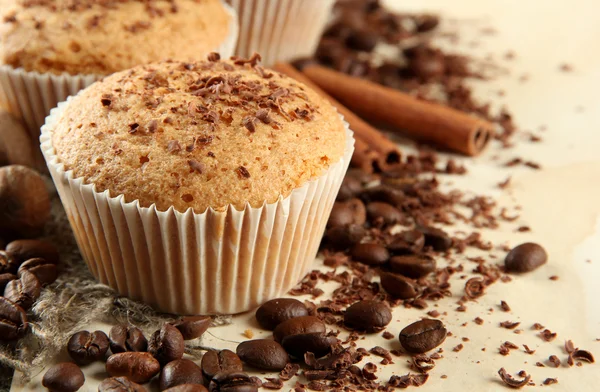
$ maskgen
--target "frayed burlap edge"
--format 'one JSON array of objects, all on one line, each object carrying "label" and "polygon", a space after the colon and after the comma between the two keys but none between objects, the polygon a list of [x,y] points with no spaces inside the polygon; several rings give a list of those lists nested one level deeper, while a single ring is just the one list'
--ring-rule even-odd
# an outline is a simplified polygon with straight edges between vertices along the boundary
[{"label": "frayed burlap edge", "polygon": [[[175,320],[177,316],[158,312],[149,306],[120,296],[111,288],[96,281],[88,269],[79,252],[64,210],[57,195],[53,193],[52,202],[52,218],[46,227],[44,239],[51,241],[59,248],[61,255],[58,280],[42,290],[40,298],[29,312],[30,332],[15,345],[0,345],[0,364],[14,369],[22,374],[22,382],[26,382],[45,368],[65,347],[68,340],[73,333],[82,330],[88,330],[90,325],[95,322],[103,322],[109,324],[129,324],[139,327],[148,336],[161,327],[163,323]],[[202,347],[201,338],[186,343],[186,353],[194,357],[200,357],[203,351],[210,348]],[[213,326],[223,325],[231,323],[231,316],[219,316],[213,319]],[[49,186],[54,191],[53,187],[49,181]]]}]

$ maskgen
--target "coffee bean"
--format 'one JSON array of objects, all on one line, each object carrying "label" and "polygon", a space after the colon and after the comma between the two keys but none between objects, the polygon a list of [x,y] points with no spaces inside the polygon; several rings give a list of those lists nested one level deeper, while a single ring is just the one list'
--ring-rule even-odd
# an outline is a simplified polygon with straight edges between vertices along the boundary
[{"label": "coffee bean", "polygon": [[258,387],[254,382],[247,374],[239,372],[234,372],[232,373],[219,373],[212,379],[209,385],[209,392],[258,392]]},{"label": "coffee bean", "polygon": [[440,229],[433,227],[420,226],[418,229],[420,231],[424,234],[425,238],[425,246],[431,246],[434,250],[442,252],[448,250],[452,245],[452,240],[447,233]]},{"label": "coffee bean", "polygon": [[425,255],[406,255],[402,256],[393,256],[390,260],[390,269],[394,272],[398,273],[410,278],[417,279],[425,276],[434,271],[436,267],[436,262],[432,257]]},{"label": "coffee bean", "polygon": [[507,271],[516,272],[528,272],[534,270],[547,262],[547,254],[544,248],[538,244],[534,243],[524,243],[512,249],[507,255],[505,259],[505,266]]},{"label": "coffee bean", "polygon": [[159,383],[161,391],[178,385],[187,384],[203,384],[203,376],[201,368],[197,364],[190,360],[186,359],[179,359],[174,361],[173,361],[164,366],[160,374]]},{"label": "coffee bean", "polygon": [[421,252],[424,246],[425,242],[425,236],[420,231],[416,230],[409,230],[396,234],[391,242],[387,247],[390,252],[395,255],[415,254]]},{"label": "coffee bean", "polygon": [[104,379],[98,387],[98,392],[146,392],[146,389],[142,386],[132,381],[125,377],[113,377]]},{"label": "coffee bean", "polygon": [[106,363],[106,372],[112,377],[117,377],[124,376],[137,383],[143,384],[147,382],[160,371],[160,364],[150,353],[142,352],[124,352],[122,353],[114,354],[109,357]]},{"label": "coffee bean", "polygon": [[19,276],[21,276],[23,271],[28,271],[35,275],[38,279],[41,285],[44,286],[53,283],[56,279],[58,275],[57,267],[54,263],[49,262],[45,259],[39,258],[33,258],[26,261],[19,267],[18,272]]},{"label": "coffee bean", "polygon": [[375,33],[367,31],[352,31],[346,40],[346,45],[350,48],[356,50],[370,52],[374,49],[380,37]]},{"label": "coffee bean", "polygon": [[41,292],[41,284],[35,275],[28,271],[24,271],[20,274],[20,278],[10,281],[5,288],[4,293],[4,297],[14,302],[27,311],[39,297]]},{"label": "coffee bean", "polygon": [[383,202],[372,202],[367,205],[367,215],[370,221],[373,222],[377,220],[382,220],[385,224],[389,225],[394,224],[400,222],[403,218],[403,214],[396,208],[390,204]]},{"label": "coffee bean", "polygon": [[143,352],[147,350],[147,340],[141,330],[134,326],[121,325],[112,327],[109,333],[110,349],[113,354],[124,352]]},{"label": "coffee bean", "polygon": [[294,335],[288,336],[283,339],[282,345],[286,352],[292,356],[303,360],[305,352],[312,352],[317,359],[330,353],[333,345],[337,344],[337,339],[332,336],[327,336],[326,333],[321,332],[319,333],[311,333]]},{"label": "coffee bean", "polygon": [[163,366],[174,360],[182,358],[184,351],[184,340],[182,335],[177,328],[169,324],[165,324],[162,328],[153,334],[148,343],[148,350],[159,362]]},{"label": "coffee bean", "polygon": [[59,260],[59,253],[56,247],[50,242],[42,240],[26,239],[16,240],[9,243],[6,248],[6,251],[10,253],[13,258],[20,264],[30,259],[37,258],[43,258],[48,262],[54,264],[58,264]]},{"label": "coffee bean", "polygon": [[15,303],[4,297],[0,297],[0,341],[13,341],[21,338],[26,334],[28,327],[27,319],[25,311]]},{"label": "coffee bean", "polygon": [[360,199],[355,198],[342,202],[335,202],[328,221],[328,227],[334,227],[354,224],[361,225],[366,222],[366,209],[363,202]]},{"label": "coffee bean", "polygon": [[362,189],[362,185],[359,179],[355,178],[351,176],[346,176],[343,181],[339,192],[337,196],[337,201],[345,201],[354,198],[358,194],[359,194]]},{"label": "coffee bean", "polygon": [[386,185],[378,185],[378,186],[367,188],[361,192],[360,196],[366,203],[377,201],[384,202],[396,207],[400,208],[405,199],[405,194],[401,190],[395,189]]},{"label": "coffee bean", "polygon": [[184,385],[180,385],[164,390],[164,392],[208,392],[208,389],[202,385],[198,384],[182,384]]},{"label": "coffee bean", "polygon": [[74,392],[80,389],[83,385],[85,381],[84,375],[80,368],[75,363],[64,362],[55,365],[48,369],[48,370],[44,375],[42,381],[43,386],[52,392]]},{"label": "coffee bean", "polygon": [[79,331],[71,336],[67,345],[67,350],[70,356],[78,365],[83,366],[91,363],[95,361],[102,360],[108,350],[109,344],[108,338],[104,332],[100,331],[89,332],[87,331]]},{"label": "coffee bean", "polygon": [[9,273],[4,273],[0,274],[0,292],[4,293],[5,288],[8,284],[9,282],[18,278],[16,275]]},{"label": "coffee bean", "polygon": [[241,360],[249,365],[259,369],[273,371],[281,371],[290,361],[288,355],[281,345],[273,340],[261,339],[251,340],[240,343],[236,349],[236,353],[240,358]]},{"label": "coffee bean", "polygon": [[185,341],[186,340],[190,340],[198,338],[202,336],[205,331],[209,328],[212,322],[212,318],[208,316],[188,316],[190,317],[185,317],[175,322],[171,323],[174,326],[180,331]]},{"label": "coffee bean", "polygon": [[389,260],[390,256],[389,252],[384,246],[372,243],[362,243],[360,244],[356,244],[351,250],[351,255],[353,260],[361,262],[365,264],[372,265],[380,265],[385,263]]},{"label": "coffee bean", "polygon": [[293,335],[315,332],[325,332],[326,328],[324,323],[317,317],[313,316],[302,316],[304,317],[299,317],[288,320],[278,325],[273,332],[275,341],[281,343],[285,337]]},{"label": "coffee bean", "polygon": [[402,346],[407,352],[414,354],[424,353],[438,346],[444,342],[447,333],[446,329],[441,321],[433,319],[423,319],[407,326],[400,332],[399,339]]},{"label": "coffee bean", "polygon": [[380,277],[382,287],[393,297],[399,299],[406,299],[415,298],[418,294],[416,282],[411,279],[405,277],[401,275],[387,272],[382,272]]},{"label": "coffee bean", "polygon": [[304,304],[296,299],[284,298],[279,298],[268,301],[258,308],[256,312],[256,318],[259,324],[264,328],[268,330],[273,330],[278,325],[283,322],[296,317],[307,316],[308,314],[308,310]]},{"label": "coffee bean", "polygon": [[0,272],[1,274],[8,273],[12,273],[12,274],[16,273],[19,265],[18,263],[8,252],[4,251],[0,251]]},{"label": "coffee bean", "polygon": [[327,244],[335,249],[346,249],[359,242],[366,236],[366,231],[362,225],[346,225],[344,226],[339,226],[328,229],[325,236],[327,240]]},{"label": "coffee bean", "polygon": [[373,332],[380,330],[390,323],[392,316],[391,311],[388,305],[382,302],[374,300],[364,300],[355,303],[346,309],[344,316],[344,322],[346,326],[358,330]]},{"label": "coffee bean", "polygon": [[221,373],[241,372],[244,369],[240,358],[233,352],[229,350],[223,350],[219,351],[207,351],[202,358],[201,367],[203,374],[208,383],[216,374]]}]

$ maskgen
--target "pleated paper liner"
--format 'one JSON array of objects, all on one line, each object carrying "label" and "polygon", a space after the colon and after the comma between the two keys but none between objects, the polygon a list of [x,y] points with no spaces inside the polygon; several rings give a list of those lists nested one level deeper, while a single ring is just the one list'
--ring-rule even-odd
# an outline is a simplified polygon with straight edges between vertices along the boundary
[{"label": "pleated paper liner", "polygon": [[314,52],[330,15],[335,0],[228,0],[238,13],[240,28],[240,37],[236,51],[236,55],[243,57],[250,57],[254,52],[261,53],[263,63],[268,66],[280,61],[289,61],[300,57],[311,56]]},{"label": "pleated paper liner", "polygon": [[114,197],[107,191],[97,192],[93,185],[85,184],[82,178],[77,178],[59,162],[52,144],[53,127],[69,100],[51,112],[42,128],[42,151],[75,235],[81,254],[95,277],[125,296],[145,302],[163,311],[181,314],[232,314],[250,310],[270,299],[283,295],[306,274],[315,258],[329,215],[347,169],[354,149],[353,134],[346,125],[346,145],[343,157],[317,178],[294,190],[287,196],[257,208],[246,205],[241,212],[230,206],[223,212],[210,208],[203,213],[195,213],[191,208],[183,213],[175,210],[159,211],[154,207],[141,207],[138,201],[126,202],[122,195]]},{"label": "pleated paper liner", "polygon": [[[11,113],[22,119],[28,132],[36,154],[37,170],[46,171],[46,165],[39,149],[40,128],[44,123],[45,118],[52,108],[56,107],[58,103],[63,101],[106,75],[85,74],[73,75],[65,73],[58,75],[49,73],[29,72],[21,68],[16,68],[6,65],[0,65],[0,103],[6,107]],[[229,34],[221,45],[214,50],[222,55],[222,57],[227,58],[233,55],[238,36],[237,14],[232,7],[225,5],[232,18]]]}]

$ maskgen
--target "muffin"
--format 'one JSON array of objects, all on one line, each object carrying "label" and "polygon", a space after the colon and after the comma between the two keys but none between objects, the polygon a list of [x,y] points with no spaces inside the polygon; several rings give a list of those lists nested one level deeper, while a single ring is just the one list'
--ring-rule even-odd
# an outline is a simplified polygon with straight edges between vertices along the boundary
[{"label": "muffin", "polygon": [[239,16],[240,36],[236,50],[237,55],[246,57],[255,52],[261,53],[265,65],[272,65],[279,61],[289,61],[301,57],[312,56],[315,51],[321,35],[329,19],[335,0],[226,0],[237,12]]},{"label": "muffin", "polygon": [[163,311],[184,314],[229,314],[249,310],[267,300],[284,294],[304,276],[315,257],[330,211],[353,152],[352,134],[333,107],[309,88],[291,79],[257,65],[259,56],[222,62],[217,54],[210,54],[210,61],[190,63],[173,61],[156,63],[113,74],[95,83],[53,110],[42,130],[42,149],[84,258],[95,276],[122,294],[148,303]]},{"label": "muffin", "polygon": [[[234,11],[219,0],[151,0],[147,1],[113,0],[96,1],[90,0],[69,1],[65,0],[0,0],[0,102],[14,114],[22,118],[28,128],[33,142],[37,145],[39,129],[50,109],[58,103],[101,77],[142,64],[167,59],[187,61],[203,59],[210,52],[217,51],[227,56],[231,54],[237,38],[237,18]],[[39,154],[39,163],[44,164]]]}]

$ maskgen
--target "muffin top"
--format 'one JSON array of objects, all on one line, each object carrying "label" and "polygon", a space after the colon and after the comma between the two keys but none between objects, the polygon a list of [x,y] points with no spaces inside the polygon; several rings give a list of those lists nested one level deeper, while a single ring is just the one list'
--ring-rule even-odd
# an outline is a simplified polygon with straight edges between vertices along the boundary
[{"label": "muffin top", "polygon": [[169,58],[185,61],[202,59],[208,53],[215,50],[226,38],[229,32],[231,17],[219,0],[0,0],[0,63],[42,73],[98,74],[105,75],[136,66]]},{"label": "muffin top", "polygon": [[111,75],[85,89],[72,99],[61,114],[53,130],[52,141],[59,161],[87,183],[95,184],[97,191],[109,190],[112,197],[123,194],[127,202],[137,200],[145,207],[155,204],[159,210],[167,210],[172,206],[181,213],[190,208],[199,213],[210,207],[223,211],[230,203],[240,210],[248,202],[255,207],[276,201],[280,195],[286,196],[295,188],[320,175],[331,165],[339,161],[345,151],[346,137],[344,124],[332,105],[309,88],[290,78],[257,65],[258,56],[221,62],[215,53],[208,55],[211,61],[191,63],[168,61],[138,67]]}]

